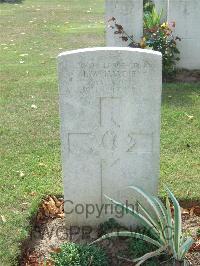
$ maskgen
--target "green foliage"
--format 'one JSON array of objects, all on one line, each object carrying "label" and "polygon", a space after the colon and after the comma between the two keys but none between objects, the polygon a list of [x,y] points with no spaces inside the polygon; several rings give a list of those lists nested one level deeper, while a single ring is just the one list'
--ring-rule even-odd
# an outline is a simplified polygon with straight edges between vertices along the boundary
[{"label": "green foliage", "polygon": [[98,228],[98,235],[100,236],[107,233],[112,231],[115,230],[122,229],[122,227],[114,218],[110,218],[109,220],[105,222],[100,224]]},{"label": "green foliage", "polygon": [[[108,21],[114,25],[109,25],[113,28],[116,28],[114,34],[118,34],[121,39],[126,42],[128,41],[130,42],[129,47],[137,48],[150,49],[161,52],[163,60],[163,77],[166,79],[175,75],[176,71],[176,61],[180,60],[179,55],[180,53],[177,47],[177,40],[182,40],[178,37],[173,35],[173,31],[175,27],[175,22],[170,23],[166,22],[167,23],[161,23],[162,12],[158,13],[155,8],[152,4],[150,9],[145,9],[149,11],[144,12],[144,34],[140,42],[140,43],[135,42],[133,36],[128,35],[122,25],[119,25],[114,17]],[[151,4],[149,2],[145,4]]]},{"label": "green foliage", "polygon": [[102,265],[106,266],[108,265],[108,261],[105,252],[100,248],[101,247],[84,245],[72,243],[66,243],[61,246],[61,251],[58,253],[52,253],[51,256],[55,264],[55,266],[89,266],[87,265],[94,266],[102,266]]},{"label": "green foliage", "polygon": [[200,237],[200,228],[198,228],[196,234],[197,237]]},{"label": "green foliage", "polygon": [[[128,243],[128,250],[131,257],[132,259],[137,258],[142,256],[147,253],[152,252],[156,250],[156,247],[153,245],[141,239],[130,239]],[[154,266],[159,265],[159,261],[158,258],[154,257],[156,258],[152,258],[144,263],[143,265],[146,266]],[[146,235],[152,238],[154,238],[152,234],[147,230],[144,228],[139,228],[135,230],[138,232],[138,233]]]},{"label": "green foliage", "polygon": [[[141,189],[137,187],[131,186],[130,188],[140,195],[146,201],[151,208],[147,210],[143,205],[139,203],[139,210],[135,211],[125,205],[114,200],[106,196],[110,201],[120,207],[135,218],[150,232],[153,237],[145,235],[147,234],[128,231],[125,231],[109,233],[96,240],[94,243],[104,239],[115,237],[128,237],[133,238],[144,241],[158,248],[154,251],[150,252],[143,256],[133,260],[133,262],[138,262],[138,265],[153,257],[156,257],[164,253],[165,254],[177,261],[182,261],[193,243],[193,239],[184,235],[182,231],[181,208],[177,200],[171,191],[167,187],[166,190],[168,195],[166,198],[166,208],[164,205],[158,198],[146,193],[146,192]],[[174,218],[172,217],[169,198],[170,198],[174,208]]]},{"label": "green foliage", "polygon": [[[155,250],[154,246],[142,240],[136,240],[138,241],[131,240],[129,244],[129,251],[132,258],[137,258],[142,256],[147,253],[154,251],[156,251]],[[148,266],[154,266],[159,265],[159,262],[157,258],[152,258],[151,260],[147,261],[145,265]]]},{"label": "green foliage", "polygon": [[158,27],[160,25],[161,21],[162,13],[164,12],[158,13],[155,8],[154,6],[151,11],[152,12],[145,12],[144,15],[144,29],[151,29],[155,27]]},{"label": "green foliage", "polygon": [[144,18],[144,43],[145,43],[143,48],[149,47],[156,51],[158,51],[162,53],[163,59],[163,73],[164,77],[168,78],[169,76],[173,76],[175,73],[176,61],[180,60],[179,55],[180,53],[177,47],[177,40],[180,40],[180,38],[173,35],[173,30],[175,27],[175,22],[169,23],[165,23],[161,24],[162,11],[160,14],[156,11],[155,7],[154,9],[153,7],[152,12],[149,12],[145,13]]},{"label": "green foliage", "polygon": [[149,12],[151,12],[154,6],[154,2],[153,4],[152,0],[144,0],[143,3],[143,7],[144,13]]}]

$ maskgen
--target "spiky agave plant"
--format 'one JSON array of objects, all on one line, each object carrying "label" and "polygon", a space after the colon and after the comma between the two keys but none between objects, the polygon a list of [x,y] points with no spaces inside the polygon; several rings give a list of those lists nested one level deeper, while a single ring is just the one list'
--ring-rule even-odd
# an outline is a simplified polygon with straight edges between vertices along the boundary
[{"label": "spiky agave plant", "polygon": [[[131,215],[135,218],[148,230],[150,230],[154,238],[149,237],[145,235],[135,232],[125,231],[109,233],[96,240],[92,244],[100,241],[104,239],[115,237],[129,237],[143,240],[152,244],[158,248],[156,251],[148,253],[141,257],[133,260],[133,262],[138,262],[136,266],[140,265],[150,258],[161,255],[163,253],[167,254],[168,256],[172,258],[174,262],[183,262],[185,266],[186,261],[184,259],[187,252],[188,252],[194,241],[193,241],[192,237],[185,237],[182,231],[181,209],[177,200],[171,191],[166,187],[167,194],[166,199],[166,207],[159,198],[148,194],[139,187],[131,186],[129,188],[133,189],[147,201],[151,208],[147,209],[140,203],[138,203],[141,211],[137,211],[133,210],[125,205],[112,199],[107,196],[104,196],[107,198],[114,204],[124,209],[127,213]],[[169,198],[171,199],[174,209],[174,217],[172,217]]]}]

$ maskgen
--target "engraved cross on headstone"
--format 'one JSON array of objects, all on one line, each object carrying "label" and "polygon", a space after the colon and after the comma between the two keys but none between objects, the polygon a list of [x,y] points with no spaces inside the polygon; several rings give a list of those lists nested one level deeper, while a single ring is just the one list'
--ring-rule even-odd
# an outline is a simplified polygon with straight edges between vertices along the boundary
[{"label": "engraved cross on headstone", "polygon": [[99,111],[97,115],[99,116],[99,126],[92,131],[88,132],[72,132],[68,133],[68,150],[69,154],[75,154],[78,156],[98,156],[101,170],[100,172],[101,174],[100,178],[102,187],[101,188],[101,200],[103,203],[103,198],[104,190],[103,192],[104,180],[104,167],[113,167],[116,163],[120,163],[120,157],[125,153],[152,153],[153,137],[152,133],[146,134],[129,129],[128,133],[122,134],[123,130],[120,125],[121,117],[120,108],[122,99],[118,97],[100,97],[96,99],[99,103]]}]

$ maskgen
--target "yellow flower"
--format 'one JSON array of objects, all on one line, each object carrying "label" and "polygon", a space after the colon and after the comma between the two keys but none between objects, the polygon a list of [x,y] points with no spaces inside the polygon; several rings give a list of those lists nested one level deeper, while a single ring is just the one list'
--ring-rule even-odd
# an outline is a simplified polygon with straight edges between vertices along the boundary
[{"label": "yellow flower", "polygon": [[140,42],[140,46],[143,50],[146,46],[146,39],[147,38],[143,37]]},{"label": "yellow flower", "polygon": [[168,23],[166,22],[165,22],[160,26],[163,28],[164,28],[168,29],[169,27]]}]

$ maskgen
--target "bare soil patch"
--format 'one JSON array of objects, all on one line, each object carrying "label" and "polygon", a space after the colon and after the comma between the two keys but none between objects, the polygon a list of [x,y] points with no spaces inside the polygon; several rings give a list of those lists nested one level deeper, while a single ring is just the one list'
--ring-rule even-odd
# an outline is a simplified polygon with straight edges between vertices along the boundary
[{"label": "bare soil patch", "polygon": [[168,81],[175,82],[179,82],[192,83],[196,83],[200,82],[200,70],[189,70],[181,69],[183,70],[178,70],[175,77],[167,81],[170,82]]},{"label": "bare soil patch", "polygon": [[[90,231],[91,228],[86,227],[79,230],[75,227],[70,229],[65,226],[63,205],[64,203],[62,198],[58,198],[49,196],[42,202],[35,219],[32,231],[29,238],[23,243],[22,256],[20,262],[20,266],[42,266],[46,265],[50,266],[54,265],[50,259],[50,253],[60,251],[60,245],[66,242],[70,241],[78,243],[89,243],[98,238],[99,233],[99,229],[94,229]],[[183,230],[194,238],[196,242],[192,247],[187,257],[191,265],[198,266],[200,265],[200,236],[198,236],[197,231],[200,227],[200,204],[191,207],[182,209]],[[128,259],[128,251],[127,247],[128,239],[124,238],[116,239],[111,240],[106,240],[99,244],[106,250],[106,251],[110,260],[110,265],[113,266],[120,265],[125,266],[134,265],[134,264],[118,258],[121,254]]]}]

